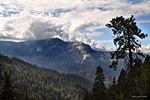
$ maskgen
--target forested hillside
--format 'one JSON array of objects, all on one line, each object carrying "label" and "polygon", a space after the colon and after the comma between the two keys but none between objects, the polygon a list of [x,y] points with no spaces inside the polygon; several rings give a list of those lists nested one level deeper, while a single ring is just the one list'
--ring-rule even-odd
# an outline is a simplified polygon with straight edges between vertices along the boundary
[{"label": "forested hillside", "polygon": [[[0,55],[0,79],[1,83],[0,86],[0,90],[1,100],[14,100],[6,97],[11,97],[18,100],[83,100],[85,95],[86,95],[86,89],[82,86],[78,84],[74,81],[67,75],[58,73],[58,72],[50,70],[39,68],[36,66],[25,62],[15,57],[10,58],[6,56],[2,55]],[[13,95],[11,96],[8,95]]]}]

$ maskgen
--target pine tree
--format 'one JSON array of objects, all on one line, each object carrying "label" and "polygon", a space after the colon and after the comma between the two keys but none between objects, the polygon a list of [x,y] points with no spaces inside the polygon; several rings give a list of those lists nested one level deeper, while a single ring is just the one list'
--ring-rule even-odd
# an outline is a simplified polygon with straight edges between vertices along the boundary
[{"label": "pine tree", "polygon": [[0,99],[1,100],[15,100],[14,97],[14,93],[12,87],[11,79],[10,75],[10,71],[6,71],[5,73],[4,71],[4,76],[3,81],[4,79],[4,85],[2,89],[2,93]]},{"label": "pine tree", "polygon": [[[145,96],[149,97],[148,98],[147,100],[150,98],[150,56],[148,54],[147,57],[145,59],[143,69],[143,73],[144,75],[142,76],[146,77],[146,84],[145,89],[146,87]],[[143,80],[143,77],[142,78]]]},{"label": "pine tree", "polygon": [[95,82],[93,86],[92,92],[93,100],[104,100],[105,92],[106,88],[105,87],[104,81],[105,79],[102,68],[99,66],[97,68]]},{"label": "pine tree", "polygon": [[117,82],[118,84],[122,84],[126,77],[126,72],[122,67],[122,69],[118,78]]},{"label": "pine tree", "polygon": [[1,85],[2,81],[2,66],[0,62],[0,95],[1,93],[1,89],[2,83]]},{"label": "pine tree", "polygon": [[119,59],[129,59],[127,63],[128,66],[127,70],[132,69],[133,65],[134,61],[133,63],[134,58],[133,57],[133,53],[136,53],[138,55],[143,56],[142,52],[138,49],[141,47],[141,44],[140,44],[138,39],[135,38],[138,37],[139,39],[143,39],[148,36],[147,35],[147,34],[142,33],[141,31],[142,30],[138,28],[136,24],[134,16],[132,15],[131,17],[126,19],[121,16],[122,17],[117,17],[112,19],[110,22],[110,24],[106,24],[106,25],[108,28],[112,28],[113,33],[114,35],[114,39],[113,39],[115,46],[116,44],[117,50],[111,54],[112,56],[112,58],[111,58],[113,61],[111,66],[109,67],[116,69],[118,62]]},{"label": "pine tree", "polygon": [[117,82],[116,84],[116,78],[115,75],[112,82],[112,86],[107,90],[107,100],[116,100],[117,96],[116,89]]},{"label": "pine tree", "polygon": [[118,96],[120,99],[121,100],[124,98],[124,94],[126,91],[125,92],[126,88],[126,75],[127,77],[126,72],[122,67],[122,69],[118,78],[117,83],[116,89],[117,88],[116,90],[118,95]]},{"label": "pine tree", "polygon": [[0,82],[1,84],[2,76],[2,64],[0,62]]}]

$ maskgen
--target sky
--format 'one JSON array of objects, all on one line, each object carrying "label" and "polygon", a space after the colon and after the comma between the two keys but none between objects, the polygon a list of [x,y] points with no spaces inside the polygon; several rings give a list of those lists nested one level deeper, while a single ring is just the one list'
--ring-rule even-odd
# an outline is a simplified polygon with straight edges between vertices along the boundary
[{"label": "sky", "polygon": [[149,7],[150,3],[150,0],[0,0],[0,40],[3,41],[5,40],[10,41],[16,41],[37,40],[49,38],[53,38],[57,37],[65,41],[80,41],[84,43],[89,44],[93,49],[110,50],[115,50],[115,47],[113,43],[113,34],[111,30],[105,26],[113,18],[119,16],[123,16],[128,19],[132,14],[136,18],[137,26],[141,29],[143,33],[148,33],[148,38],[141,40],[142,46],[142,51],[146,53],[150,53],[150,11]]}]

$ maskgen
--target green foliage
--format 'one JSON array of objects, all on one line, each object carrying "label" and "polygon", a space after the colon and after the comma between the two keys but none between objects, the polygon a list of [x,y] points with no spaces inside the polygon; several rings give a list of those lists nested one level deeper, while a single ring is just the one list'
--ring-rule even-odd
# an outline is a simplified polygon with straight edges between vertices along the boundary
[{"label": "green foliage", "polygon": [[102,68],[99,66],[97,68],[95,82],[93,86],[92,95],[92,99],[95,100],[103,100],[105,96],[105,88],[106,90],[104,83],[105,78],[103,72]]},{"label": "green foliage", "polygon": [[[9,85],[9,86],[4,93],[6,94],[7,92],[14,92],[15,99],[18,100],[83,100],[86,94],[87,93],[85,88],[74,81],[67,75],[65,74],[61,74],[55,71],[50,70],[37,67],[37,66],[29,64],[15,57],[10,58],[6,56],[0,55],[0,63],[3,67],[2,68],[2,73],[4,74],[5,78],[4,83],[6,84],[2,86],[3,88],[8,87],[5,85]],[[4,73],[8,71],[9,70],[11,71],[11,75],[7,74],[9,73]]]},{"label": "green foliage", "polygon": [[4,81],[2,85],[3,85],[2,87],[2,91],[1,89],[2,92],[1,95],[0,100],[15,100],[15,96],[12,86],[11,78],[10,75],[11,77],[11,72],[10,71],[6,71],[5,73],[4,71],[4,76],[3,81]]},{"label": "green foliage", "polygon": [[114,35],[114,39],[113,39],[115,46],[116,44],[117,49],[116,51],[112,53],[112,57],[113,61],[111,66],[109,67],[116,69],[118,62],[119,59],[127,58],[128,59],[129,57],[128,67],[131,68],[133,67],[133,53],[136,53],[138,55],[143,56],[142,51],[141,53],[139,49],[141,46],[141,44],[140,44],[138,39],[135,38],[143,39],[148,36],[143,33],[142,33],[141,29],[138,28],[136,24],[134,16],[132,15],[131,17],[126,19],[123,17],[122,16],[114,18],[110,21],[110,24],[106,24],[106,25],[108,28],[112,28],[113,33]]},{"label": "green foliage", "polygon": [[[2,64],[0,64],[0,81],[2,80]],[[0,83],[1,83],[2,82],[0,82]]]},{"label": "green foliage", "polygon": [[[132,71],[131,69],[127,74],[126,71],[123,69],[121,70],[120,75],[117,80],[117,81],[116,85],[113,85],[108,89],[107,88],[106,96],[107,96],[106,100],[149,100],[150,98],[150,73],[149,75],[150,71],[150,59],[147,58],[150,56],[147,56],[144,62],[144,63],[141,64],[141,61],[137,62],[134,67]],[[112,83],[114,84],[114,82]]]},{"label": "green foliage", "polygon": [[126,77],[127,75],[125,70],[123,69],[122,69],[118,78],[117,83],[117,91],[119,94],[123,94],[125,90],[125,85]]},{"label": "green foliage", "polygon": [[133,69],[128,72],[127,72],[123,69],[122,69],[118,78],[116,82],[116,78],[114,76],[112,83],[113,83],[112,86],[107,89],[101,88],[105,85],[102,85],[104,80],[102,72],[103,72],[101,68],[99,66],[97,69],[96,73],[95,84],[93,85],[93,89],[92,93],[89,93],[89,100],[149,100],[150,98],[150,64],[150,60],[148,55],[143,62],[141,60],[137,59],[136,61],[134,60],[136,63],[133,68]]}]

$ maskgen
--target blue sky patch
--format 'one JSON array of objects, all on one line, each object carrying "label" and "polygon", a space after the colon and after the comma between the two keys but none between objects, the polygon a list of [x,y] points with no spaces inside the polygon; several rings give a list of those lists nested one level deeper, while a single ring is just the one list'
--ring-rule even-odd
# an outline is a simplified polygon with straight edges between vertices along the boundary
[{"label": "blue sky patch", "polygon": [[54,17],[58,17],[61,13],[66,13],[71,11],[73,11],[69,9],[65,10],[61,9],[56,9],[55,11],[51,13]]}]

